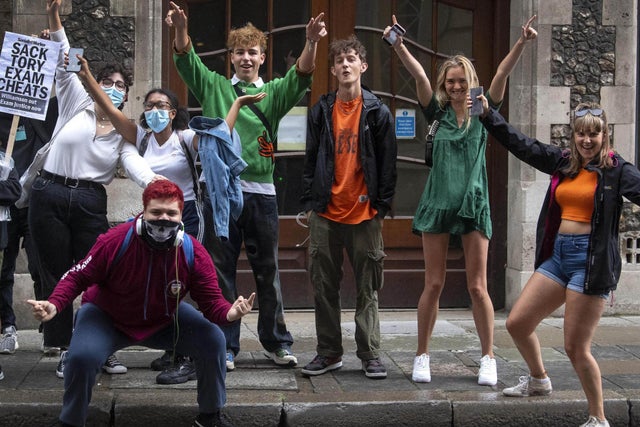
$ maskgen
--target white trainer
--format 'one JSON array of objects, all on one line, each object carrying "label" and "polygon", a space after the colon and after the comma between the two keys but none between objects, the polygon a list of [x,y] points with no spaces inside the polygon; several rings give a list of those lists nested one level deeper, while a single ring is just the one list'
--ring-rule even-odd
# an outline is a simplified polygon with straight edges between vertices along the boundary
[{"label": "white trainer", "polygon": [[529,376],[521,376],[519,379],[519,384],[515,386],[503,389],[503,393],[505,396],[516,397],[539,396],[550,395],[552,392],[552,385],[550,379],[546,378],[543,380],[533,378]]},{"label": "white trainer", "polygon": [[420,383],[428,383],[431,381],[430,364],[430,356],[424,353],[420,355],[415,357],[414,360],[412,375],[412,381]]},{"label": "white trainer", "polygon": [[597,417],[593,416],[590,416],[586,423],[583,424],[579,427],[610,427],[610,425],[606,419],[601,421]]},{"label": "white trainer", "polygon": [[497,384],[497,373],[496,362],[495,358],[492,358],[488,355],[486,355],[481,358],[480,363],[480,368],[478,374],[478,385],[484,385],[493,386]]}]

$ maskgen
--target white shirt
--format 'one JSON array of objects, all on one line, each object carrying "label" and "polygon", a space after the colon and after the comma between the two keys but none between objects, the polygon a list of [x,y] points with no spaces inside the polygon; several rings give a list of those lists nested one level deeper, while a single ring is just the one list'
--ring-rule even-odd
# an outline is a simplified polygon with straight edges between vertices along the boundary
[{"label": "white shirt", "polygon": [[[69,45],[64,29],[50,33],[51,40],[61,42],[58,64],[56,71],[56,89],[59,105],[59,115],[50,149],[43,167],[46,171],[63,176],[96,182],[102,184],[108,184],[113,180],[118,160],[123,153],[136,153],[135,145],[124,142],[121,135],[114,130],[104,135],[96,136],[96,117],[93,101],[84,88],[77,75],[64,69],[64,52],[68,51]],[[154,173],[140,156],[128,156],[128,160],[121,163],[130,178],[143,187],[153,179]]]}]

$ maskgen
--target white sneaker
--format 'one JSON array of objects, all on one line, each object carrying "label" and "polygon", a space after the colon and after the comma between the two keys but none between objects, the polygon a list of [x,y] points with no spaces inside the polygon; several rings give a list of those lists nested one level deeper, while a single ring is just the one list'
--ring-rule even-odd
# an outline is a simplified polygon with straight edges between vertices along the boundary
[{"label": "white sneaker", "polygon": [[4,329],[2,338],[0,338],[0,353],[7,354],[13,354],[19,347],[17,337],[17,332],[14,326],[8,326]]},{"label": "white sneaker", "polygon": [[430,356],[424,353],[415,357],[414,360],[412,376],[412,381],[422,383],[428,383],[431,381],[430,364]]},{"label": "white sneaker", "polygon": [[278,348],[274,352],[264,351],[264,355],[268,358],[272,360],[276,365],[285,366],[290,366],[292,367],[297,365],[297,359],[289,349]]},{"label": "white sneaker", "polygon": [[497,384],[497,373],[496,362],[495,358],[492,358],[488,355],[486,355],[481,358],[480,363],[480,368],[478,374],[478,385],[484,385],[493,386]]},{"label": "white sneaker", "polygon": [[590,416],[587,422],[581,425],[580,427],[611,427],[606,419],[602,421],[598,419],[598,418],[594,416]]},{"label": "white sneaker", "polygon": [[539,396],[550,395],[552,392],[552,387],[550,379],[546,378],[542,380],[530,377],[531,376],[521,376],[519,379],[519,384],[510,388],[506,388],[502,391],[505,396],[516,397]]}]

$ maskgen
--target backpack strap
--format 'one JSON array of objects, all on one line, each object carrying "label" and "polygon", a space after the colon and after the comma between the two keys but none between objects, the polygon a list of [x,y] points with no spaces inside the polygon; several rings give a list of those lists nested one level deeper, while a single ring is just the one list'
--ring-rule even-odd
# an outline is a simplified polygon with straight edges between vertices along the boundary
[{"label": "backpack strap", "polygon": [[[129,229],[126,234],[124,239],[116,255],[112,264],[112,266],[118,263],[126,251],[131,241],[135,224],[129,228]],[[127,220],[132,222],[132,219]]]},{"label": "backpack strap", "polygon": [[190,272],[193,268],[194,264],[194,248],[192,238],[189,234],[185,233],[184,236],[182,246],[183,251],[187,260]]},{"label": "backpack strap", "polygon": [[152,132],[151,131],[147,131],[143,137],[141,141],[140,146],[138,149],[138,152],[141,157],[144,157],[144,155],[147,149],[150,136]]},{"label": "backpack strap", "polygon": [[178,130],[177,133],[179,140],[181,146],[186,157],[188,161],[192,176],[193,186],[194,192],[198,201],[201,201],[201,190],[198,179],[198,175],[196,169],[195,161],[184,140],[183,134],[182,130]]}]

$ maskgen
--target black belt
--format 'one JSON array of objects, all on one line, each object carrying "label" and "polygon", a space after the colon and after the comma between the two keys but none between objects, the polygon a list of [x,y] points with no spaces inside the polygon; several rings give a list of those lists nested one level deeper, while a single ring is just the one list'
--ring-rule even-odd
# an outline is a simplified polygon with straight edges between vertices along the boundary
[{"label": "black belt", "polygon": [[92,181],[66,177],[51,173],[43,169],[39,173],[42,178],[71,188],[100,188],[102,185]]}]

